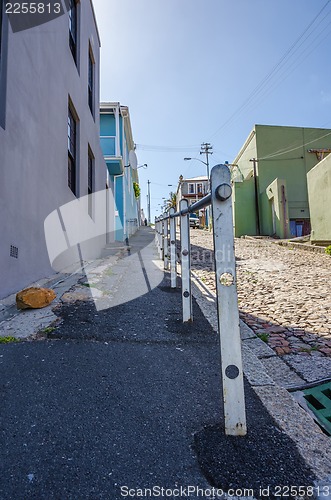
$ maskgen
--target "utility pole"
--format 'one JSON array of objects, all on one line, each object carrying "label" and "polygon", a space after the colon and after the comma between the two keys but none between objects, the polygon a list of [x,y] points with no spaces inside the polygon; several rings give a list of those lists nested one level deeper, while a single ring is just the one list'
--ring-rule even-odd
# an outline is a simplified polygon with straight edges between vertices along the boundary
[{"label": "utility pole", "polygon": [[[207,175],[207,191],[209,191],[210,182],[209,167],[209,155],[213,154],[212,149],[212,147],[210,143],[203,143],[201,144],[201,148],[200,155],[205,153],[206,157]],[[209,230],[211,230],[211,212],[208,207],[204,209],[205,213],[205,227],[207,227],[206,224],[206,217],[208,218],[207,219]]]},{"label": "utility pole", "polygon": [[256,164],[258,160],[255,158],[249,160],[254,163],[253,164],[253,175],[254,179],[255,199],[255,207],[256,215],[257,235],[260,236],[261,234],[260,218],[259,209],[259,199],[258,188],[257,171]]},{"label": "utility pole", "polygon": [[205,153],[206,157],[207,173],[208,182],[208,186],[209,184],[209,155],[213,154],[212,149],[212,147],[210,143],[203,143],[201,144],[201,148],[200,155]]},{"label": "utility pole", "polygon": [[148,182],[148,224],[152,223],[151,222],[151,206],[150,189],[150,183],[151,183],[149,179]]}]

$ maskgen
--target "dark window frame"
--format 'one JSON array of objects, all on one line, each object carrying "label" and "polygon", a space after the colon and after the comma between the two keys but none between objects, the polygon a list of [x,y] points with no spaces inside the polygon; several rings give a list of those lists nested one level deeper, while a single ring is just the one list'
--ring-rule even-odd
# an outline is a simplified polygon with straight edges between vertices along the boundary
[{"label": "dark window frame", "polygon": [[88,173],[87,171],[88,177],[87,181],[88,203],[88,213],[92,219],[93,217],[93,194],[95,191],[95,158],[91,149],[89,145],[88,148]]},{"label": "dark window frame", "polygon": [[0,59],[1,61],[2,49],[1,51],[2,47],[3,31],[3,12],[4,0],[0,0]]},{"label": "dark window frame", "polygon": [[4,0],[0,0],[0,65],[0,126],[5,130],[6,112],[6,101],[7,79],[7,64],[8,42],[8,17],[5,13],[4,4],[5,4]]},{"label": "dark window frame", "polygon": [[75,0],[70,0],[69,6],[70,4],[69,13],[69,47],[76,65],[78,65],[78,2]]},{"label": "dark window frame", "polygon": [[68,110],[68,172],[68,186],[75,196],[77,196],[77,137],[78,127],[76,114],[71,103],[69,101]]},{"label": "dark window frame", "polygon": [[91,113],[94,119],[95,103],[95,61],[91,47],[90,43],[89,45],[88,58],[88,103]]}]

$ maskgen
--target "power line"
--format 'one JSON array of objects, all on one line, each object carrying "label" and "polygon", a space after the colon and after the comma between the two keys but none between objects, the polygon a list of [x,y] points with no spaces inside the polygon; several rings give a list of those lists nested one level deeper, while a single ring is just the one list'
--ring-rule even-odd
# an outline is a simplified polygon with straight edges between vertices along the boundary
[{"label": "power line", "polygon": [[[316,28],[309,33],[310,28],[311,28],[331,1],[329,0],[326,3],[314,18],[306,27],[299,37],[296,40],[285,52],[281,58],[278,62],[260,82],[253,90],[240,106],[230,116],[211,136],[211,138],[215,137],[218,133],[233,121],[235,117],[241,113],[251,102],[258,95],[264,90],[268,83],[290,59],[310,36]],[[296,48],[302,38],[304,38],[303,42]],[[329,12],[324,19],[331,13]]]},{"label": "power line", "polygon": [[[285,67],[289,62],[319,27],[319,25],[313,27],[316,22],[320,17],[330,3],[331,0],[328,0],[299,36],[285,52],[280,59],[252,91],[244,101],[220,127],[216,131],[211,137],[215,136],[228,125],[237,120],[239,115],[245,110],[247,111],[252,109],[261,103],[266,97],[271,92],[286,78],[295,71],[295,70],[311,52],[315,50],[326,37],[325,37],[307,53],[307,51],[328,27],[330,23],[325,26],[311,42],[310,44],[303,49],[296,59],[297,63],[294,67]],[[196,151],[198,145],[180,146],[168,146],[136,144],[136,148],[142,151],[148,151],[162,153],[178,153],[188,151]],[[324,16],[323,21],[330,15],[331,10]],[[258,103],[253,101],[259,98]],[[200,155],[204,152],[200,150]],[[275,77],[276,81],[272,82]]]},{"label": "power line", "polygon": [[[249,107],[245,111],[250,111],[260,105],[270,93],[274,91],[281,83],[293,73],[312,52],[330,35],[330,29],[324,38],[314,45],[312,49],[307,53],[307,49],[312,45],[308,45],[301,55],[303,55],[296,65],[291,67],[289,72],[288,69],[290,68],[285,68],[283,72],[279,74],[277,80],[271,84],[269,88],[264,89],[262,94],[257,102],[248,104]],[[314,38],[313,42],[317,40],[321,35],[331,24],[331,22]],[[238,119],[237,117],[235,121]]]},{"label": "power line", "polygon": [[197,145],[185,146],[166,146],[150,145],[136,144],[136,149],[139,150],[145,151],[160,152],[174,152],[174,153],[178,152],[182,152],[196,150],[198,146]]}]

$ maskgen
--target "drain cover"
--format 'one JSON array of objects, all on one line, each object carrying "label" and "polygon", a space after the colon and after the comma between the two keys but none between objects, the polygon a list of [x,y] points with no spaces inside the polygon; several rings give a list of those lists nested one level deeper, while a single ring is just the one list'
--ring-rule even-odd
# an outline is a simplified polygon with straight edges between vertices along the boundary
[{"label": "drain cover", "polygon": [[306,402],[308,407],[315,415],[317,420],[331,437],[331,382],[328,382],[310,389],[307,389],[303,391]]}]

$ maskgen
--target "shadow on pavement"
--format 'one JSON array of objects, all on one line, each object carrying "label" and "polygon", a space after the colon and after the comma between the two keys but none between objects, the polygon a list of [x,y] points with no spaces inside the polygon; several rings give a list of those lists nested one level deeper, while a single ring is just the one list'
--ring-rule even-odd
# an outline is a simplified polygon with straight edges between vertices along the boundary
[{"label": "shadow on pavement", "polygon": [[[0,456],[0,496],[2,500],[17,498],[53,499],[121,499],[120,488],[124,484],[133,488],[158,486],[169,487],[195,485],[206,488],[213,484],[226,491],[231,487],[254,488],[254,495],[258,498],[257,488],[275,485],[311,485],[314,478],[294,444],[277,426],[250,386],[246,382],[246,402],[248,421],[248,437],[233,438],[224,436],[221,387],[219,339],[193,299],[194,322],[183,325],[181,319],[181,291],[169,291],[169,277],[167,273],[160,285],[132,300],[98,312],[92,301],[63,304],[56,312],[63,320],[45,341],[0,345],[0,435],[1,443]],[[189,498],[201,498],[197,494]]]}]

